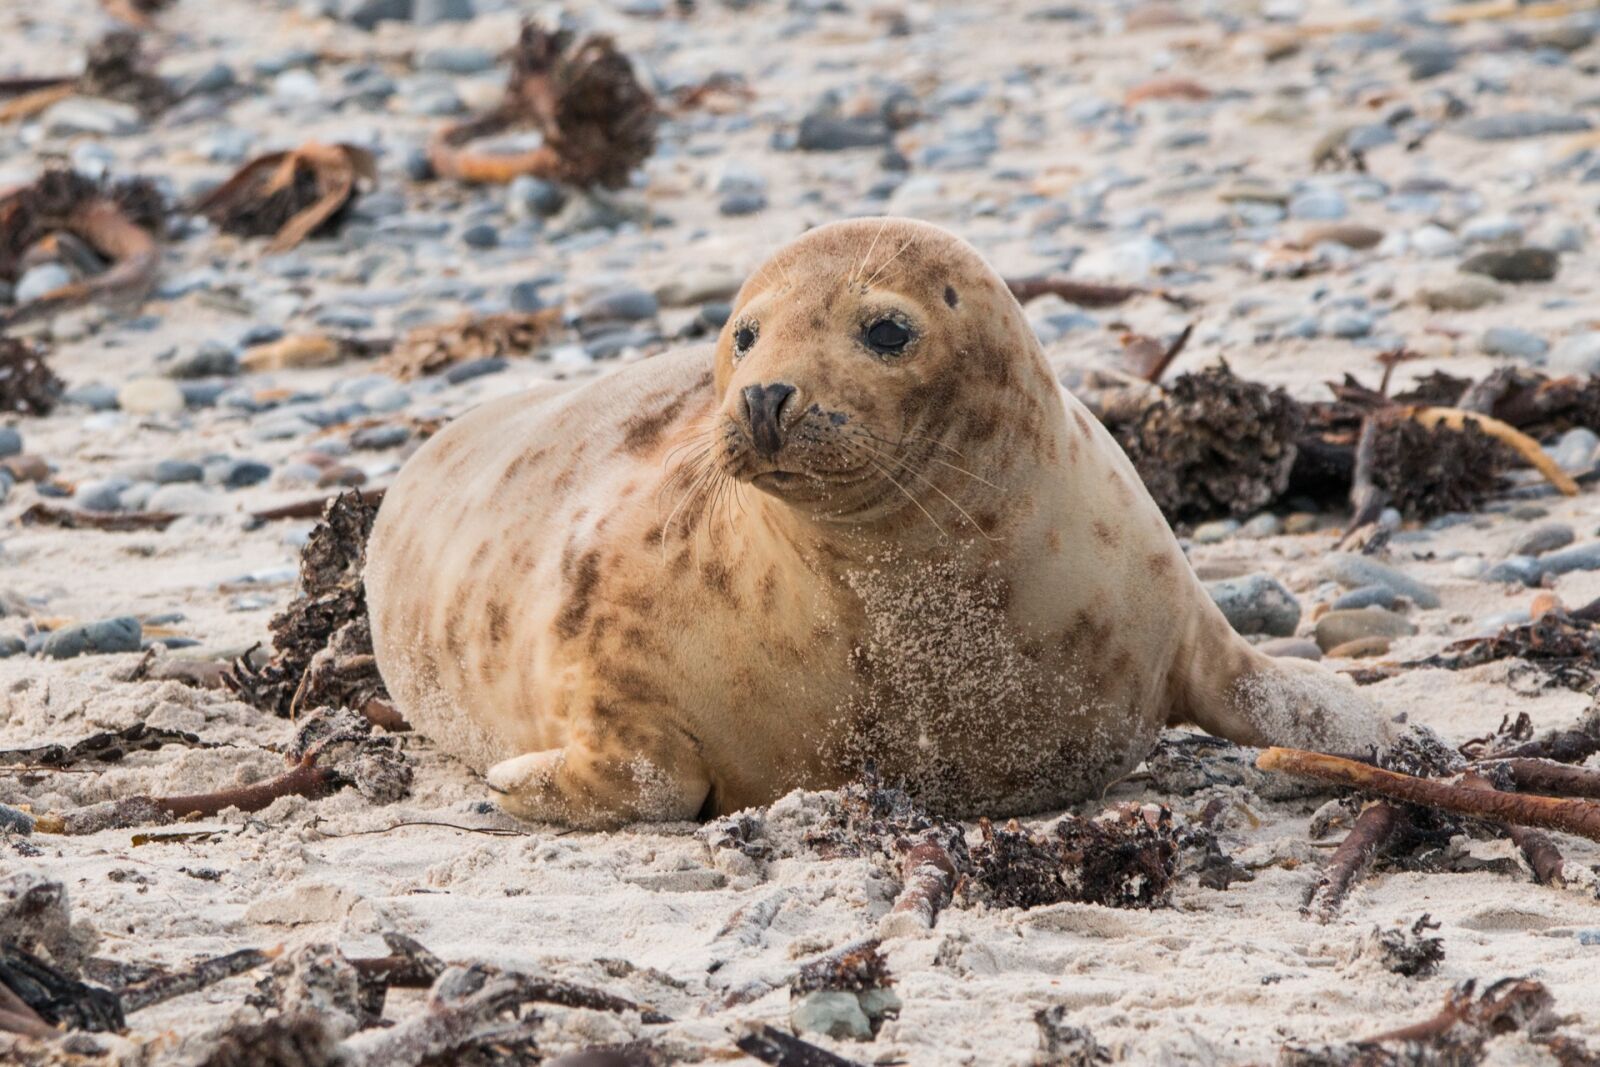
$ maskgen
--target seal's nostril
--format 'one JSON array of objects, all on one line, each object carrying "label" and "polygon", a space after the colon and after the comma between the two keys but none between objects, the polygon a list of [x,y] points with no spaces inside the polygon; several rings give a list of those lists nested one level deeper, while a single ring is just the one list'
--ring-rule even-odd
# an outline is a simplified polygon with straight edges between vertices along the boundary
[{"label": "seal's nostril", "polygon": [[741,401],[754,445],[759,453],[769,458],[775,455],[783,444],[781,417],[783,410],[796,391],[794,386],[786,383],[775,383],[768,385],[751,385],[742,390]]}]

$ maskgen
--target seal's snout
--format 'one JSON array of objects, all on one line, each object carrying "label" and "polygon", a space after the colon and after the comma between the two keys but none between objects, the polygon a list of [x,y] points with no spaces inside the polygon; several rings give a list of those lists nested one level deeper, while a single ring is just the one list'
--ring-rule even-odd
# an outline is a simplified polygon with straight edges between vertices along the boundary
[{"label": "seal's snout", "polygon": [[773,458],[783,445],[781,417],[785,407],[796,391],[794,385],[779,383],[750,385],[741,392],[743,413],[756,451],[767,459]]}]

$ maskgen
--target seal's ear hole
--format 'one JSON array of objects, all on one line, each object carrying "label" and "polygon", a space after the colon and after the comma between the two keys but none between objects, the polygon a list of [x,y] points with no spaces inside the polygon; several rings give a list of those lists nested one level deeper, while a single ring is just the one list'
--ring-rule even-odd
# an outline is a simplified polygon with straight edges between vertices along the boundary
[{"label": "seal's ear hole", "polygon": [[957,294],[953,287],[947,286],[944,291],[943,298],[948,307],[955,308],[959,302]]}]

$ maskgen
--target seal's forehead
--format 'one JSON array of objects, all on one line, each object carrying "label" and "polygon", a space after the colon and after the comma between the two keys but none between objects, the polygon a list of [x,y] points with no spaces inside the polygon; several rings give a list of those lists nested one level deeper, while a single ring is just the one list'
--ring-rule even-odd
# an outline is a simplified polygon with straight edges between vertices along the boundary
[{"label": "seal's forehead", "polygon": [[911,219],[879,217],[847,220],[817,227],[781,248],[749,277],[735,301],[739,307],[758,294],[783,288],[834,289],[848,285],[880,285],[931,297],[954,285],[997,285],[995,273],[971,245],[937,226]]}]

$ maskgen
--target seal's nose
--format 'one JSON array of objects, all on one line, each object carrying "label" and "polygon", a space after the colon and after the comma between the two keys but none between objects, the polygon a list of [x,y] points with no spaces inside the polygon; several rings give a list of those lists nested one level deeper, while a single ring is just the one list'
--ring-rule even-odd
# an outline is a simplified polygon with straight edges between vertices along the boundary
[{"label": "seal's nose", "polygon": [[794,386],[782,382],[763,385],[759,384],[746,387],[742,392],[745,417],[757,452],[769,459],[776,455],[783,443],[780,420],[783,409],[795,392]]}]

